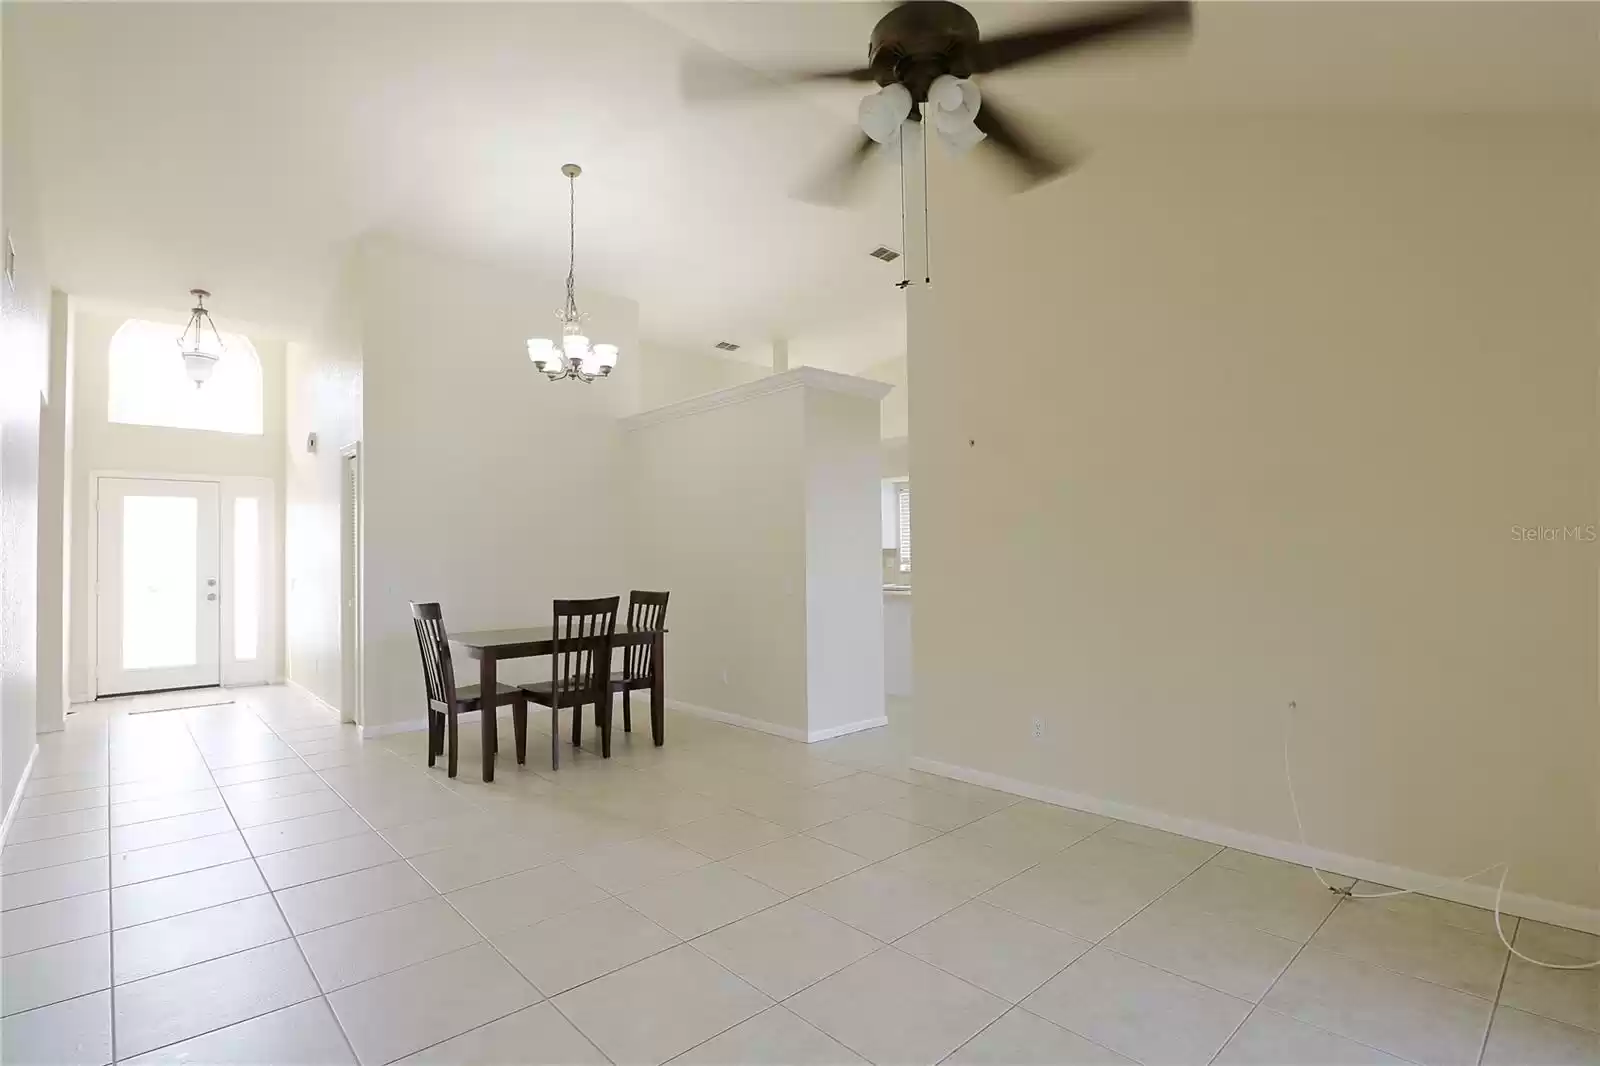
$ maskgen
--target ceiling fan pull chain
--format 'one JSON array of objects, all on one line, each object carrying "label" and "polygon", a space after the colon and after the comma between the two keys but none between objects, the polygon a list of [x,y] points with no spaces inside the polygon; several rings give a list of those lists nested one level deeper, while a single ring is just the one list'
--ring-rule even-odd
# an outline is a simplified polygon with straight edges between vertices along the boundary
[{"label": "ceiling fan pull chain", "polygon": [[[897,139],[897,149],[899,154],[902,177],[901,188],[901,248],[905,253],[910,251],[908,240],[906,202],[904,183],[904,175],[906,163],[904,125],[907,120],[902,120],[902,129]],[[911,258],[907,255],[902,255],[902,279],[896,287],[903,290],[909,287],[910,283],[909,263]]]},{"label": "ceiling fan pull chain", "polygon": [[924,286],[931,286],[931,237],[929,215],[928,178],[928,140],[927,105],[922,105],[923,116],[921,144],[922,154],[922,207],[924,217],[922,231],[924,246],[923,266],[925,275]]}]

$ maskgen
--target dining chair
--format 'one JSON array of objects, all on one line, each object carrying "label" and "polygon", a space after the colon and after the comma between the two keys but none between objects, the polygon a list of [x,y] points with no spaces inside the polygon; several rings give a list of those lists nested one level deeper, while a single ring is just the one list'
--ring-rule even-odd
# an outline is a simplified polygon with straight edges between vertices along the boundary
[{"label": "dining chair", "polygon": [[[491,708],[483,709],[480,688],[476,684],[457,686],[455,682],[448,640],[439,603],[420,603],[412,601],[410,605],[421,653],[428,709],[428,765],[433,767],[448,738],[447,773],[452,778],[457,776],[458,754],[457,714],[475,711],[488,714],[496,713],[499,706],[511,705],[514,722],[526,723],[526,698],[520,690],[507,684],[497,684]],[[522,761],[522,745],[519,740],[519,762]]]},{"label": "dining chair", "polygon": [[[610,692],[622,692],[624,730],[631,733],[631,691],[651,688],[655,679],[655,672],[659,667],[654,658],[654,645],[650,642],[630,642],[624,647],[623,670],[610,675]],[[632,590],[629,597],[627,621],[630,632],[636,633],[642,630],[664,629],[669,592]]]},{"label": "dining chair", "polygon": [[[602,757],[610,758],[610,694],[611,656],[619,597],[553,601],[552,658],[551,679],[521,685],[525,699],[551,708],[551,769],[559,768],[559,712],[562,706],[572,707],[572,744],[577,748],[581,739],[582,705],[595,702],[602,736]],[[520,718],[513,711],[518,759],[522,760],[526,744],[525,705]]]}]

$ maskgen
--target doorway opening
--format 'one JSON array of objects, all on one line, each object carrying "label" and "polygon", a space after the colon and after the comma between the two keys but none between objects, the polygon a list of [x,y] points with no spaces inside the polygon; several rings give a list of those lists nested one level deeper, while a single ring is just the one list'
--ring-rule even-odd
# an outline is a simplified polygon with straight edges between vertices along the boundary
[{"label": "doorway opening", "polygon": [[362,724],[361,603],[361,540],[362,530],[360,445],[356,442],[342,450],[341,563],[341,699],[340,716],[342,721]]}]

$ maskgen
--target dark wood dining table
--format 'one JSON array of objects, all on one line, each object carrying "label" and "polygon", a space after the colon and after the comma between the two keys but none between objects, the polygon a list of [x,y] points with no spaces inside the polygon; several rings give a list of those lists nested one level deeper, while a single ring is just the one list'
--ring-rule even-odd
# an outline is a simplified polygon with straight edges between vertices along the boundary
[{"label": "dark wood dining table", "polygon": [[[520,628],[470,631],[449,634],[449,641],[463,647],[468,657],[479,662],[479,692],[486,694],[496,692],[498,662],[505,660],[552,655],[554,650],[554,630],[551,625]],[[652,643],[651,727],[654,746],[664,744],[664,629],[635,629],[620,621],[613,636],[613,655],[630,645]],[[479,715],[482,721],[483,781],[493,782],[497,727],[497,714],[486,711]]]}]

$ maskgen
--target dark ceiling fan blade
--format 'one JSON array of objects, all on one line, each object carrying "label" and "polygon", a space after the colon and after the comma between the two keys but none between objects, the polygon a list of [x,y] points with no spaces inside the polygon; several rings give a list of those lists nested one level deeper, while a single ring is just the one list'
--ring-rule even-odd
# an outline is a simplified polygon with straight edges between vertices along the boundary
[{"label": "dark ceiling fan blade", "polygon": [[864,134],[858,132],[848,151],[837,157],[796,191],[794,198],[818,206],[837,207],[847,203],[859,185],[869,159],[879,145]]},{"label": "dark ceiling fan blade", "polygon": [[741,98],[766,93],[788,85],[831,81],[854,82],[871,82],[874,78],[873,72],[866,68],[841,68],[828,70],[761,72],[713,53],[691,53],[682,59],[679,80],[681,98],[691,102],[698,102]]},{"label": "dark ceiling fan blade", "polygon": [[987,143],[992,144],[1015,169],[1023,179],[1023,188],[1029,188],[1058,178],[1071,169],[1075,161],[1061,158],[1038,145],[1020,131],[1017,125],[993,99],[991,94],[986,94],[974,119],[975,125],[987,135]]},{"label": "dark ceiling fan blade", "polygon": [[1193,14],[1190,0],[1158,0],[1154,2],[1126,4],[1053,24],[1043,25],[982,40],[966,52],[972,74],[982,74],[1001,70],[1055,54],[1108,43],[1131,36],[1156,32],[1185,33],[1192,24]]}]

